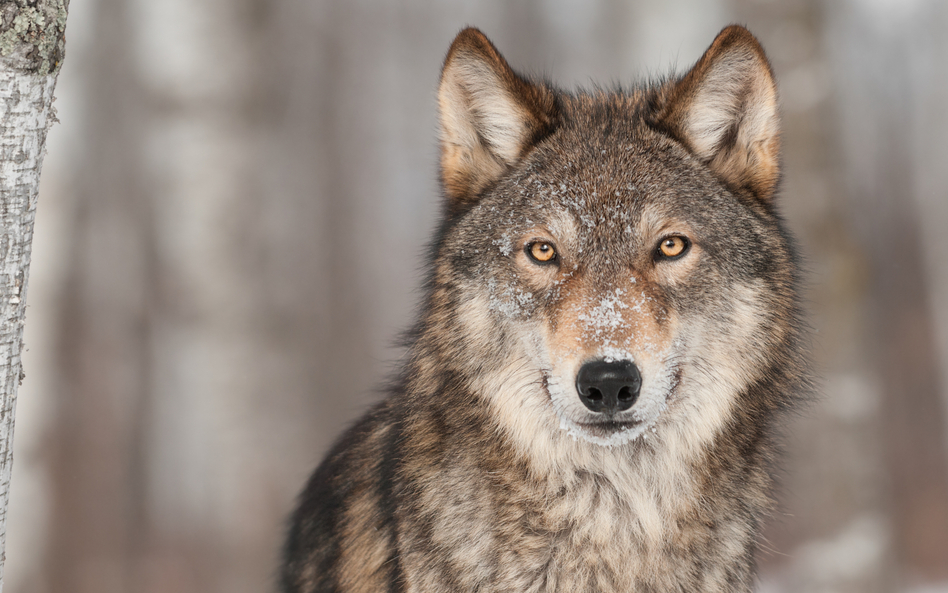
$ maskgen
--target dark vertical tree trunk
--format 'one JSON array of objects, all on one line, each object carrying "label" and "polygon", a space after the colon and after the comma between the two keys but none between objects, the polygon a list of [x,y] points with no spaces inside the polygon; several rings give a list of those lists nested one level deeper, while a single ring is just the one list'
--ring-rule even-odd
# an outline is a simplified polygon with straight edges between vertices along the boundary
[{"label": "dark vertical tree trunk", "polygon": [[82,151],[75,155],[77,171],[69,189],[75,202],[60,305],[56,357],[61,386],[54,395],[56,408],[55,425],[48,435],[47,455],[51,466],[50,519],[52,526],[40,582],[50,591],[73,591],[77,593],[137,591],[133,560],[144,536],[142,482],[147,467],[140,457],[140,415],[148,388],[147,346],[148,298],[152,284],[147,263],[152,245],[148,205],[142,197],[139,161],[143,107],[138,87],[124,83],[133,65],[127,42],[131,34],[125,0],[104,0],[94,3],[97,31],[84,68],[87,108],[83,114]]}]

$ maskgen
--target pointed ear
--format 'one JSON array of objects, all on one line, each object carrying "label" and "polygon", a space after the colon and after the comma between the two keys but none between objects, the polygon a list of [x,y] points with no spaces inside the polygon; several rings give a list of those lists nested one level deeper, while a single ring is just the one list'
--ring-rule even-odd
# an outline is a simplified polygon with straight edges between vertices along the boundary
[{"label": "pointed ear", "polygon": [[505,170],[516,163],[541,139],[553,130],[557,113],[555,93],[547,87],[532,83],[515,73],[483,33],[472,27],[459,32],[448,53],[442,72],[438,95],[441,139],[441,175],[451,209],[455,210],[475,201],[482,190],[502,175]]},{"label": "pointed ear", "polygon": [[749,191],[764,202],[773,198],[779,176],[779,127],[776,87],[771,67],[757,39],[743,26],[730,26],[722,30],[697,64],[676,84],[672,86],[658,117],[660,125],[681,142],[732,189]]}]

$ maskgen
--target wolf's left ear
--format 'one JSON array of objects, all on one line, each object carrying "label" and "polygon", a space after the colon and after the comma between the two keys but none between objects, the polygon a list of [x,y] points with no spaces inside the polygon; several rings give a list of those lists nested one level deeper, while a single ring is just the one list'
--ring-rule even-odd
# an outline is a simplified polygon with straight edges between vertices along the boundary
[{"label": "wolf's left ear", "polygon": [[474,202],[484,188],[500,177],[507,168],[515,164],[541,139],[554,128],[557,111],[555,95],[549,88],[529,81],[515,73],[483,33],[472,27],[459,32],[448,53],[442,72],[438,95],[441,133],[441,172],[444,186],[452,211]]},{"label": "wolf's left ear", "polygon": [[776,87],[771,67],[759,42],[746,28],[734,25],[722,30],[700,60],[678,83],[671,88],[658,114],[658,123],[680,141],[731,188],[748,191],[765,202],[773,198],[779,175],[779,124]]}]

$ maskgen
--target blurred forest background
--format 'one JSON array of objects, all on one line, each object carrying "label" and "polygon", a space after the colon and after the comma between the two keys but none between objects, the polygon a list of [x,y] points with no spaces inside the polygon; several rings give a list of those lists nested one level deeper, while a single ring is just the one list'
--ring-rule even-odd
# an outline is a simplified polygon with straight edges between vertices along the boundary
[{"label": "blurred forest background", "polygon": [[948,3],[938,0],[500,0],[375,2],[356,0],[71,0],[65,65],[57,89],[60,120],[50,138],[36,225],[24,364],[27,375],[19,399],[7,549],[6,590],[13,593],[256,592],[272,590],[285,518],[304,480],[341,429],[380,396],[377,389],[400,356],[393,339],[412,319],[424,249],[438,214],[435,91],[442,59],[455,33],[468,23],[483,28],[517,69],[549,76],[565,86],[627,80],[688,68],[728,23],[744,23],[763,41],[779,78],[784,129],[783,210],[806,256],[823,398],[792,422],[781,512],[772,522],[761,558],[763,592],[948,592],[948,272]]}]

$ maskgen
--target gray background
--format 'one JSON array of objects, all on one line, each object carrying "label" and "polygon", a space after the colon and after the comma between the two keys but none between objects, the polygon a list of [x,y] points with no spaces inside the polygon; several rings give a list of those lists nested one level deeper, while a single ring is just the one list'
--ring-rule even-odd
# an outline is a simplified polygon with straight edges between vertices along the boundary
[{"label": "gray background", "polygon": [[435,90],[444,53],[456,32],[469,23],[483,28],[515,67],[570,85],[617,82],[688,68],[726,23],[745,23],[761,39],[778,74],[785,134],[783,208],[806,257],[824,398],[792,422],[781,512],[773,519],[761,557],[765,592],[948,592],[948,263],[948,4],[934,0],[621,0],[334,2],[314,0],[72,0],[57,105],[62,122],[51,131],[37,219],[27,327],[26,379],[19,395],[5,590],[15,593],[246,592],[271,590],[284,520],[298,491],[332,439],[370,404],[401,353],[391,345],[413,317],[423,251],[437,216]]}]

